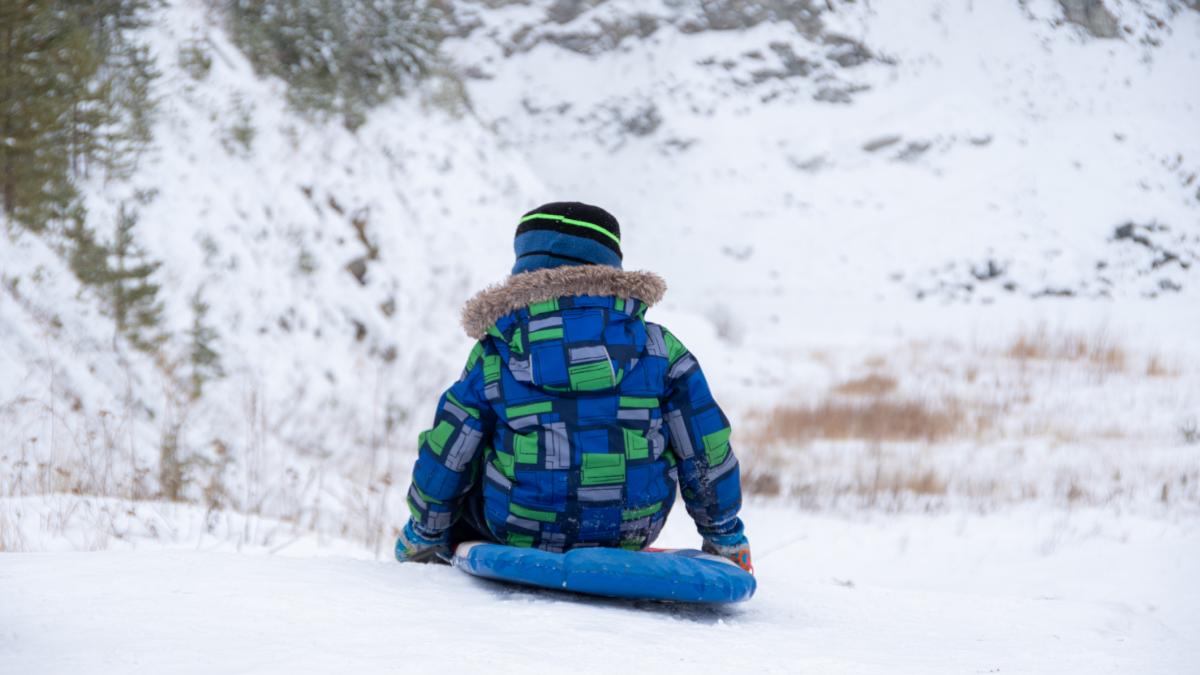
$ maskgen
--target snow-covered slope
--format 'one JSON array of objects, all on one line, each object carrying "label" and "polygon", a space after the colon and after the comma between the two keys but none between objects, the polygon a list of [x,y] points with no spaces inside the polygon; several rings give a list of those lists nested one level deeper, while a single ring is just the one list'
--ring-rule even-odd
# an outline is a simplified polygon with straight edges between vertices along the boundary
[{"label": "snow-covered slope", "polygon": [[[755,507],[760,593],[746,604],[723,609],[586,600],[554,593],[523,591],[471,578],[449,568],[332,557],[289,557],[189,551],[28,554],[0,556],[0,665],[12,673],[129,673],[529,672],[782,673],[1186,673],[1195,669],[1200,600],[1190,570],[1200,548],[1195,522],[1164,524],[1083,512],[1072,521],[1027,510],[1002,516],[919,516],[865,523]],[[689,544],[692,539],[677,527],[665,536],[670,543]]]},{"label": "snow-covered slope", "polygon": [[[689,14],[676,3],[602,3],[557,26],[533,6],[517,5],[482,15],[488,27],[463,40],[456,54],[475,67],[471,90],[477,109],[526,155],[551,189],[613,205],[625,216],[631,258],[658,266],[678,283],[681,302],[740,302],[747,290],[771,290],[776,313],[816,295],[844,302],[921,297],[982,301],[1067,293],[1084,297],[1137,297],[1181,292],[1194,299],[1189,270],[1200,251],[1199,137],[1193,132],[1200,114],[1200,95],[1191,83],[1200,69],[1200,15],[1170,3],[1112,3],[1128,33],[1125,40],[1100,40],[1061,22],[1057,2],[898,2],[790,4],[792,19],[815,14],[799,29],[789,21],[752,22],[753,9],[728,12],[751,26],[735,31],[685,27]],[[640,13],[653,32],[620,40],[619,17]],[[1115,231],[1129,222],[1150,241],[1142,244]]]},{"label": "snow-covered slope", "polygon": [[[163,72],[154,92],[160,101],[154,145],[128,184],[90,186],[88,207],[103,235],[117,207],[141,191],[139,241],[162,266],[157,276],[166,310],[163,329],[173,334],[161,353],[149,357],[123,345],[88,289],[81,288],[47,242],[18,231],[0,245],[5,286],[0,298],[0,440],[8,490],[69,491],[138,498],[155,494],[159,448],[172,438],[187,465],[188,497],[243,510],[259,509],[264,501],[312,501],[325,488],[315,475],[353,475],[356,482],[400,481],[406,470],[390,451],[408,443],[425,417],[423,404],[460,370],[471,344],[457,326],[457,308],[469,293],[506,273],[509,262],[491,253],[509,246],[511,216],[526,209],[539,180],[483,124],[426,90],[378,110],[354,135],[335,122],[312,122],[286,107],[283,82],[259,79],[202,2],[183,2],[164,7],[146,36]],[[211,307],[205,322],[214,329],[224,377],[208,384],[200,400],[189,400],[185,337],[194,319],[190,301],[197,296]],[[198,80],[178,64],[186,48],[206,50],[213,66]]]}]

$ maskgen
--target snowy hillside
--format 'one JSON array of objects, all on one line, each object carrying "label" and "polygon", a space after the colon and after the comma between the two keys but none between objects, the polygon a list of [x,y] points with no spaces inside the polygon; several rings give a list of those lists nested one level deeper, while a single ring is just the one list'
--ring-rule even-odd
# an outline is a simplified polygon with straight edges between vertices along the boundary
[{"label": "snowy hillside", "polygon": [[[6,221],[0,237],[0,552],[0,599],[0,670],[201,670],[191,630],[231,648],[216,670],[328,670],[334,661],[382,671],[413,655],[398,636],[443,635],[471,609],[464,635],[513,617],[560,622],[580,645],[611,638],[656,670],[759,666],[766,672],[1187,672],[1200,622],[1200,600],[1183,575],[1200,542],[1200,242],[1200,7],[1180,0],[768,0],[468,0],[438,3],[441,59],[409,93],[371,109],[358,127],[296,110],[284,80],[266,75],[231,32],[223,4],[196,0],[156,4],[137,34],[155,61],[153,140],[128,178],[82,182],[88,222],[103,240],[115,239],[122,209],[136,207],[136,242],[157,266],[162,340],[143,350],[117,328],[98,290],[81,281],[59,239]],[[626,268],[658,271],[671,288],[649,318],[669,326],[699,358],[733,423],[763,593],[729,614],[582,603],[477,584],[445,568],[402,568],[388,563],[419,434],[429,422],[436,395],[458,376],[472,344],[457,324],[462,302],[508,273],[517,216],[540,203],[563,199],[595,202],[621,219]],[[461,656],[470,667],[507,644],[520,671],[537,659],[513,638]],[[680,636],[677,653],[636,641],[646,631]],[[668,545],[696,545],[680,514],[668,527]],[[130,644],[123,627],[155,618],[145,643]],[[157,610],[165,594],[185,603],[168,621]],[[578,646],[583,673],[609,667]],[[215,356],[197,373],[197,342]]]},{"label": "snowy hillside", "polygon": [[[781,289],[775,305],[795,303],[815,294],[847,300],[915,297],[988,303],[1010,296],[1137,297],[1194,292],[1188,275],[1198,251],[1200,139],[1193,133],[1200,101],[1194,87],[1180,86],[1197,75],[1196,15],[1170,3],[1115,3],[1126,39],[1102,41],[1063,21],[1057,2],[944,3],[779,3],[782,20],[770,21],[737,3],[605,3],[556,24],[532,6],[513,4],[483,16],[486,27],[471,34],[455,54],[471,67],[473,101],[556,191],[579,193],[600,203],[624,205],[635,253],[660,265],[671,279],[708,279],[708,283],[679,284],[690,300],[747,289]],[[626,36],[621,27],[636,15],[640,33]],[[655,254],[673,246],[687,256]]]}]

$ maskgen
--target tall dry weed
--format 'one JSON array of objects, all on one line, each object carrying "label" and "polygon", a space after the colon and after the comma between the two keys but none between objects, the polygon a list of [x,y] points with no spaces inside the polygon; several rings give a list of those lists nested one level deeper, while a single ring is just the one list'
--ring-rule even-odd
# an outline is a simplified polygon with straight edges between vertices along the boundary
[{"label": "tall dry weed", "polygon": [[1127,351],[1104,330],[1093,333],[1067,332],[1052,334],[1043,327],[1033,332],[1021,334],[1003,352],[1009,358],[1024,363],[1036,361],[1047,362],[1083,362],[1100,374],[1113,374],[1126,371],[1128,361]]},{"label": "tall dry weed", "polygon": [[24,550],[21,532],[15,523],[11,522],[10,517],[6,509],[0,511],[0,553],[9,552],[18,552]]}]

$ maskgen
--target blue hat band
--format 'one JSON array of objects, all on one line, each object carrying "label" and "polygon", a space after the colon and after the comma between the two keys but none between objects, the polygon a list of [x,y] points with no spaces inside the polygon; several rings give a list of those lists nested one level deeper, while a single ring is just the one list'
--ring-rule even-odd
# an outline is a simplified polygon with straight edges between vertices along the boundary
[{"label": "blue hat band", "polygon": [[621,269],[622,263],[621,256],[608,246],[593,239],[560,232],[544,230],[534,230],[519,234],[514,241],[514,248],[517,259],[512,271],[513,274],[566,265],[584,265],[589,264],[606,265]]}]

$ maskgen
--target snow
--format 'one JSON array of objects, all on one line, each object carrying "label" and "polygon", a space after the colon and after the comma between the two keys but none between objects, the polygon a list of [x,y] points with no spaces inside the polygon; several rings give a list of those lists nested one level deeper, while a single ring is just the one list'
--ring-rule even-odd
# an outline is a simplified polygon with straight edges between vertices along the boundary
[{"label": "snow", "polygon": [[[1028,508],[1000,515],[908,516],[850,520],[755,504],[746,514],[755,542],[759,594],[749,602],[731,607],[694,607],[584,599],[557,593],[526,591],[472,578],[446,567],[335,557],[297,557],[191,549],[81,553],[31,553],[0,556],[0,663],[6,673],[234,672],[265,673],[440,671],[527,673],[532,668],[565,668],[578,673],[644,672],[863,673],[1185,673],[1200,659],[1200,589],[1193,582],[1193,562],[1200,553],[1200,530],[1194,520],[1161,521],[1087,510],[1061,515]],[[669,545],[695,545],[685,519],[676,514],[662,540]]]},{"label": "snow", "polygon": [[[49,242],[10,228],[0,235],[0,589],[0,672],[307,672],[447,669],[710,672],[1194,672],[1200,649],[1200,587],[1192,579],[1200,548],[1200,453],[1184,432],[1200,415],[1200,193],[1200,86],[1200,13],[1163,0],[1107,0],[1126,37],[1099,41],[1063,21],[1059,2],[828,1],[822,35],[857,39],[876,57],[854,67],[835,64],[830,45],[780,22],[734,31],[681,31],[680,24],[702,18],[697,2],[592,2],[565,25],[546,20],[545,3],[458,3],[480,26],[446,46],[451,62],[480,76],[430,85],[374,111],[357,132],[289,110],[282,82],[257,77],[203,2],[165,3],[145,35],[161,66],[155,146],[127,182],[85,185],[88,207],[102,233],[118,206],[141,188],[156,195],[140,208],[139,242],[159,261],[168,330],[187,328],[196,291],[209,303],[226,374],[192,402],[178,388],[179,340],[156,359],[127,348]],[[388,560],[419,432],[439,391],[456,377],[471,345],[455,324],[461,302],[508,271],[514,220],[538,202],[591,199],[621,218],[627,268],[659,271],[672,289],[648,318],[667,325],[698,355],[735,428],[734,444],[748,475],[775,477],[778,495],[746,510],[762,590],[752,602],[722,611],[603,602],[503,588],[439,567],[400,566]],[[985,420],[940,440],[763,438],[773,408],[847,401],[838,386],[869,374],[896,380],[890,400],[914,400]],[[659,18],[658,30],[583,54],[552,45],[548,37],[596,35],[635,12]],[[159,447],[172,432],[189,463],[185,503],[164,503],[155,485]],[[1111,346],[1120,358],[1012,356],[1017,340]],[[1169,226],[1151,237],[1191,267],[1114,235],[1121,224]],[[213,69],[198,81],[177,65],[181,45],[208,49]],[[755,78],[756,71],[784,68],[776,42],[815,68],[808,76]],[[680,511],[661,544],[696,545]],[[361,283],[345,269],[370,248],[379,250]],[[230,129],[244,115],[255,134],[242,148]],[[449,102],[438,87],[462,84],[471,104]],[[992,262],[1004,272],[989,282],[972,274]],[[1053,289],[1076,292],[1072,298],[1034,297]],[[843,92],[845,102],[819,100],[824,90]]]}]

